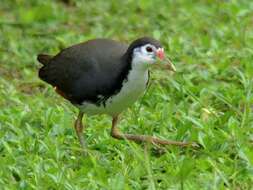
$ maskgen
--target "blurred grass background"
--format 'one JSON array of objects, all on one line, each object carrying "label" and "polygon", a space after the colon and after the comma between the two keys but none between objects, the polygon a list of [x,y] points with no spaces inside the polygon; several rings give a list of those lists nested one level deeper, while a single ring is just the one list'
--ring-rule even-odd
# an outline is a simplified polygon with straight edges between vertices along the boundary
[{"label": "blurred grass background", "polygon": [[[0,9],[0,189],[176,189],[252,189],[253,179],[253,97],[252,93],[253,71],[253,2],[246,0],[159,0],[147,1],[143,0],[111,1],[94,0],[90,1],[67,0],[63,1],[37,0],[1,0]],[[164,46],[167,54],[176,65],[178,72],[172,75],[165,71],[152,71],[152,82],[147,94],[138,102],[123,113],[120,128],[124,131],[137,134],[152,134],[168,139],[199,142],[204,148],[197,150],[166,147],[164,154],[159,155],[151,148],[110,138],[110,118],[106,116],[95,116],[84,119],[88,126],[85,135],[91,156],[82,158],[79,151],[79,145],[72,127],[77,110],[55,93],[53,89],[38,79],[37,72],[40,66],[36,59],[38,53],[56,54],[62,48],[93,38],[104,37],[122,41],[129,43],[140,36],[152,36],[160,40]]]}]

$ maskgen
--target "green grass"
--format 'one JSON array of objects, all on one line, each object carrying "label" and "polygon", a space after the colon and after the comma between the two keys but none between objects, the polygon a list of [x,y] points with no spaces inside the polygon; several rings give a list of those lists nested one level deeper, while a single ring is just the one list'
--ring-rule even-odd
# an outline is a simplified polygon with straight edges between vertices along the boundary
[{"label": "green grass", "polygon": [[[232,189],[241,190],[253,188],[253,46],[253,3],[248,0],[210,0],[196,1],[184,0],[174,1],[170,0],[138,1],[72,1],[72,5],[67,5],[59,1],[2,0],[0,4],[0,176],[0,189],[113,189],[117,190],[124,189]],[[106,37],[128,42],[145,35],[152,36],[160,40],[164,46],[167,54],[173,61],[179,71],[173,75],[165,71],[152,71],[152,81],[149,91],[142,99],[122,114],[123,119],[120,124],[121,131],[138,134],[152,134],[167,139],[186,141],[195,141],[201,144],[204,148],[195,150],[191,148],[182,149],[175,147],[166,147],[165,153],[160,155],[149,145],[145,146],[123,141],[118,141],[110,137],[110,118],[106,116],[97,116],[85,118],[88,127],[84,135],[87,140],[90,157],[82,157],[79,151],[80,147],[72,126],[78,110],[57,95],[52,88],[38,79],[37,72],[40,66],[35,55],[42,52],[54,54],[64,47],[93,38]]]}]

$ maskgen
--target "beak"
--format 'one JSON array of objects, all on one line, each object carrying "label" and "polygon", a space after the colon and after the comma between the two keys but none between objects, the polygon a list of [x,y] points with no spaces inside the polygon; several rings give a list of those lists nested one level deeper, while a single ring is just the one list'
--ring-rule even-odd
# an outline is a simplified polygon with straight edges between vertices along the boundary
[{"label": "beak", "polygon": [[173,63],[167,58],[165,59],[166,63],[165,65],[164,65],[166,69],[170,70],[174,72],[176,72],[176,69]]},{"label": "beak", "polygon": [[176,72],[176,69],[172,62],[167,58],[165,58],[164,49],[162,48],[158,48],[156,52],[156,56],[163,62],[167,62],[164,64],[159,64],[158,66],[163,69],[167,69],[172,71],[175,72]]}]

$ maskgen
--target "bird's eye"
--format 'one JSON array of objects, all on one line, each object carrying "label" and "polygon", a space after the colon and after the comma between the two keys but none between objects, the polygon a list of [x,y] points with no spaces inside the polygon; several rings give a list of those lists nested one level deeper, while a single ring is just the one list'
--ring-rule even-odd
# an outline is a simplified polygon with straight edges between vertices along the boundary
[{"label": "bird's eye", "polygon": [[149,52],[153,52],[153,50],[149,45],[147,48],[146,46],[146,51]]}]

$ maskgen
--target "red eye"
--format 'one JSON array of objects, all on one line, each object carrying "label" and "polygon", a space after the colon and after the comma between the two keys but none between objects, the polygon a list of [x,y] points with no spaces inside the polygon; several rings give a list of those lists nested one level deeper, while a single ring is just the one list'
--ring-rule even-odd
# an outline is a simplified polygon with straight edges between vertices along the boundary
[{"label": "red eye", "polygon": [[153,52],[153,50],[149,45],[147,48],[146,46],[146,51],[149,52]]}]

